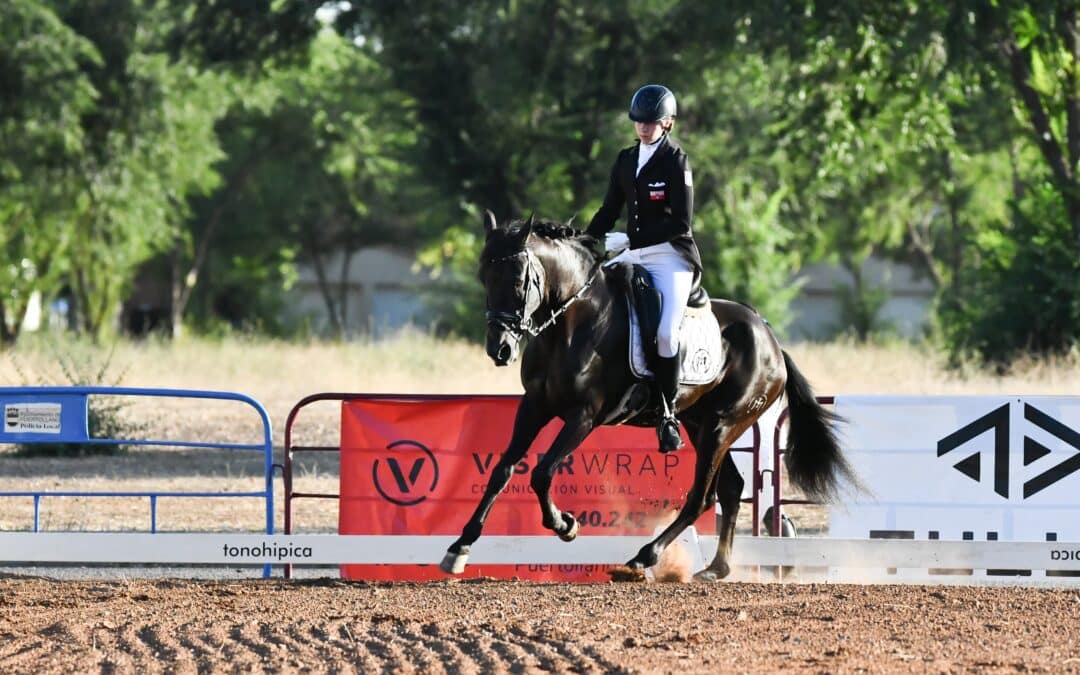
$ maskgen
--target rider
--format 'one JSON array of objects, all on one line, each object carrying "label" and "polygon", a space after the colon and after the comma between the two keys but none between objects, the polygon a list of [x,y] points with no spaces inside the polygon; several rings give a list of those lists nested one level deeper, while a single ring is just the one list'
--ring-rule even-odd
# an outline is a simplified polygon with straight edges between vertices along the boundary
[{"label": "rider", "polygon": [[668,136],[674,125],[677,110],[674,94],[664,85],[650,84],[639,88],[632,98],[629,111],[639,142],[620,151],[613,167],[604,201],[587,228],[587,233],[596,237],[606,234],[605,245],[610,250],[625,247],[626,235],[611,232],[626,203],[629,250],[622,253],[618,259],[642,265],[650,273],[654,286],[662,295],[662,308],[657,335],[658,359],[655,376],[663,399],[664,415],[657,429],[661,452],[669,452],[683,447],[674,408],[679,380],[679,330],[694,278],[702,270],[700,254],[691,232],[693,201],[692,176],[687,154]]}]

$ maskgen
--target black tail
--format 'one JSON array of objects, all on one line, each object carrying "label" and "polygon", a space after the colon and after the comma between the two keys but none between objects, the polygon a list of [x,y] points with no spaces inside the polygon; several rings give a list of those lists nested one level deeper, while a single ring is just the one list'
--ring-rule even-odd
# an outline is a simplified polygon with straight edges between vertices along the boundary
[{"label": "black tail", "polygon": [[808,382],[785,351],[783,355],[787,371],[785,391],[787,397],[790,426],[785,454],[787,471],[792,482],[804,491],[809,498],[821,501],[828,501],[836,497],[839,491],[841,476],[859,490],[859,481],[841,452],[833,424],[843,421],[839,416],[823,407],[818,403]]}]

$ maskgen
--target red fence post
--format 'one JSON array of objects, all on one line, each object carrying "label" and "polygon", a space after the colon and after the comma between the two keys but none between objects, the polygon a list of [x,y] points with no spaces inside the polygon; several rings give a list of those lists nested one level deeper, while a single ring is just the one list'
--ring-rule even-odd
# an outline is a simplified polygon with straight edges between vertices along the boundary
[{"label": "red fence post", "polygon": [[[804,499],[783,499],[782,494],[782,469],[781,456],[783,452],[780,442],[780,436],[783,424],[788,418],[788,407],[779,414],[774,430],[773,445],[773,500],[771,516],[771,531],[775,537],[781,532],[782,504],[814,504],[818,502]],[[816,398],[817,402],[823,405],[835,405],[835,396],[820,396]]]}]

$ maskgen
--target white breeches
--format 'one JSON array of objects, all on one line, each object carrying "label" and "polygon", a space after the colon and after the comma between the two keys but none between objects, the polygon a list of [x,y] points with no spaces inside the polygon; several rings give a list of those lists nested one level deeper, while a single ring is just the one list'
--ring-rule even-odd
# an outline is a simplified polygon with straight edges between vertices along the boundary
[{"label": "white breeches", "polygon": [[641,265],[649,272],[654,286],[662,296],[662,307],[657,336],[657,350],[660,357],[666,358],[677,356],[679,352],[679,330],[685,311],[693,280],[693,267],[674,248],[669,242],[632,250],[627,249],[604,265],[612,265],[618,262],[624,262]]}]

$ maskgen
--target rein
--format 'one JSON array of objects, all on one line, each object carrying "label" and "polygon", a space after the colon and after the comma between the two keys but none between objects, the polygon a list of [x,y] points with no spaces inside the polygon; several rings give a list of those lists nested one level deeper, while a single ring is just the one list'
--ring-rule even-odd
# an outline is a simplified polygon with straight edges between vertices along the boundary
[{"label": "rein", "polygon": [[[570,307],[584,295],[594,282],[602,267],[600,261],[595,265],[589,277],[581,288],[552,312],[550,317],[537,327],[533,325],[531,316],[525,316],[528,300],[529,291],[535,276],[531,273],[533,269],[533,257],[527,249],[514,254],[492,260],[499,261],[511,259],[522,255],[526,255],[525,286],[521,309],[513,312],[487,311],[486,316],[488,323],[496,323],[508,331],[520,336],[526,333],[533,337],[537,336],[556,322]],[[539,286],[538,280],[535,285]]]}]

